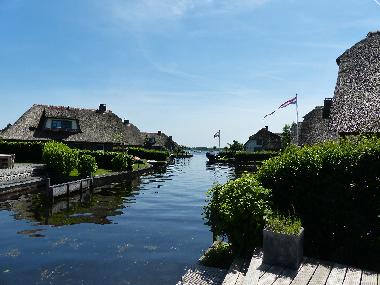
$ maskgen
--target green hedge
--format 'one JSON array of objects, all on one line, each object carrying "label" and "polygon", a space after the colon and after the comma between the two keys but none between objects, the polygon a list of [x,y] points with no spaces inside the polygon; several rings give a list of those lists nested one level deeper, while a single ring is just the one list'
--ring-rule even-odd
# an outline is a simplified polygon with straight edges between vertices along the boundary
[{"label": "green hedge", "polygon": [[380,271],[380,140],[375,137],[352,137],[346,139],[303,148],[292,147],[286,150],[281,156],[265,161],[256,174],[258,180],[267,188],[272,189],[273,203],[276,211],[285,215],[293,212],[301,218],[305,231],[305,251],[306,255],[352,264],[373,269]]},{"label": "green hedge", "polygon": [[72,149],[66,145],[62,143],[52,141],[45,144],[43,150],[42,156],[42,160],[53,174],[67,176],[71,173],[70,172],[76,168],[78,164],[78,150]]},{"label": "green hedge", "polygon": [[81,150],[79,151],[80,155],[90,155],[95,158],[96,162],[98,167],[104,169],[112,169],[113,167],[112,162],[111,162],[113,158],[119,154],[119,152],[103,151],[83,150]]},{"label": "green hedge", "polygon": [[96,160],[93,156],[86,154],[81,154],[79,157],[78,165],[77,167],[78,173],[82,176],[87,176],[96,172],[98,168],[96,161]]},{"label": "green hedge", "polygon": [[15,154],[15,161],[19,163],[26,163],[24,162],[33,163],[41,163],[42,159],[42,150],[45,142],[18,142],[4,141],[0,140],[0,154]]},{"label": "green hedge", "polygon": [[280,152],[272,151],[264,151],[252,152],[238,151],[237,153],[236,151],[235,158],[236,162],[244,162],[259,161],[263,161],[269,159],[278,155],[279,153]]},{"label": "green hedge", "polygon": [[117,153],[119,154],[115,155],[111,162],[112,164],[112,169],[115,171],[131,171],[133,162],[132,163],[132,158],[131,156],[124,153]]},{"label": "green hedge", "polygon": [[139,148],[131,147],[129,148],[128,149],[128,154],[134,156],[141,157],[139,158],[145,159],[161,161],[166,161],[169,156],[169,152],[166,151],[150,150],[142,148]]}]

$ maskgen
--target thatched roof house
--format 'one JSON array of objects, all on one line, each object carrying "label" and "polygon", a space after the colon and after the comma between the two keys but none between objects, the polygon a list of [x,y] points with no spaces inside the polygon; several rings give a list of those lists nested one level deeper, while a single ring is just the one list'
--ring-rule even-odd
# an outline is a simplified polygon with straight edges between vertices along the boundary
[{"label": "thatched roof house", "polygon": [[179,145],[175,142],[173,141],[172,136],[168,136],[164,133],[160,131],[156,132],[158,133],[152,133],[142,132],[141,135],[143,137],[145,146],[146,146],[153,149],[166,149],[172,151],[173,151],[179,148]]},{"label": "thatched roof house", "polygon": [[325,106],[317,106],[311,111],[303,117],[303,121],[299,131],[299,145],[310,145],[326,141],[335,139],[337,137],[336,132],[329,130],[329,123],[330,99],[325,99]]},{"label": "thatched roof house", "polygon": [[268,126],[265,126],[265,127],[261,129],[256,133],[254,135],[250,136],[248,141],[244,144],[244,150],[254,152],[252,151],[271,150],[277,150],[281,149],[281,136],[278,134],[273,133],[268,130]]},{"label": "thatched roof house", "polygon": [[110,148],[114,145],[122,144],[124,145],[139,146],[143,145],[143,139],[139,129],[128,121],[122,121],[122,119],[110,111],[106,109],[106,105],[101,104],[98,109],[86,109],[58,106],[34,105],[28,110],[12,125],[3,130],[0,137],[5,140],[31,141],[38,140],[56,140],[63,141],[71,145],[78,147],[97,148],[101,149]]},{"label": "thatched roof house", "polygon": [[339,73],[332,105],[330,128],[341,135],[363,133],[375,133],[380,132],[380,32],[369,33],[365,39],[356,44],[341,55],[337,60],[339,67]]}]

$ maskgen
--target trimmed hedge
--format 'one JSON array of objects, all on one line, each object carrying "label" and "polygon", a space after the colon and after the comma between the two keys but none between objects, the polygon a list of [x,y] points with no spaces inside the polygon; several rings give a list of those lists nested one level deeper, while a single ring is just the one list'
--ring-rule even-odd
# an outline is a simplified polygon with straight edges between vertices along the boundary
[{"label": "trimmed hedge", "polygon": [[77,168],[78,172],[81,176],[86,176],[92,174],[96,172],[98,168],[95,158],[92,156],[87,154],[83,154],[79,156],[79,160]]},{"label": "trimmed hedge", "polygon": [[279,155],[279,152],[273,151],[264,151],[252,152],[238,151],[237,153],[236,151],[235,158],[236,162],[246,162],[259,161],[263,161]]},{"label": "trimmed hedge", "polygon": [[113,158],[119,154],[121,152],[102,151],[82,150],[79,151],[80,155],[89,155],[95,158],[96,162],[98,167],[104,169],[112,169],[113,167],[112,162],[111,162]]},{"label": "trimmed hedge", "polygon": [[132,163],[132,158],[131,156],[124,153],[117,153],[119,154],[115,155],[111,162],[112,164],[112,169],[115,171],[131,171],[133,162]]},{"label": "trimmed hedge", "polygon": [[348,138],[309,147],[298,148],[294,147],[288,148],[281,156],[265,161],[256,174],[257,179],[261,182],[263,186],[272,190],[274,209],[284,215],[294,213],[301,218],[305,231],[305,253],[310,256],[366,267],[380,271],[380,139],[366,136]]},{"label": "trimmed hedge", "polygon": [[45,142],[38,142],[40,141],[32,142],[16,142],[6,141],[0,140],[0,154],[15,154],[15,161],[19,163],[41,163],[42,159],[42,150]]},{"label": "trimmed hedge", "polygon": [[166,161],[169,156],[169,152],[166,151],[150,150],[142,148],[129,147],[128,149],[128,153],[129,155],[136,156],[143,159],[155,160],[160,161]]},{"label": "trimmed hedge", "polygon": [[43,161],[51,172],[58,175],[69,176],[70,172],[76,168],[78,164],[78,151],[70,148],[66,145],[62,143],[52,141],[45,144],[43,149],[42,158]]}]

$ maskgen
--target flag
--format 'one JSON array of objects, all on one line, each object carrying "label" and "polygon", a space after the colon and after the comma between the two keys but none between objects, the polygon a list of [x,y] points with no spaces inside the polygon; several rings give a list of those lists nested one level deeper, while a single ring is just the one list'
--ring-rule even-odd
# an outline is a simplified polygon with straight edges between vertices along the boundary
[{"label": "flag", "polygon": [[274,111],[264,116],[265,119],[266,117],[272,115],[277,111]]},{"label": "flag", "polygon": [[214,134],[214,138],[219,137],[220,137],[220,129],[218,132]]},{"label": "flag", "polygon": [[287,107],[288,106],[292,104],[297,104],[297,96],[281,104],[278,108],[278,109]]}]

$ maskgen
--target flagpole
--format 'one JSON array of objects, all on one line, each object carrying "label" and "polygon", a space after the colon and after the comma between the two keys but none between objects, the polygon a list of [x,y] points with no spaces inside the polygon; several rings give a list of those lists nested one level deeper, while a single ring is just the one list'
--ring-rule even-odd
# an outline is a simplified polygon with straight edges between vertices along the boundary
[{"label": "flagpole", "polygon": [[220,149],[220,139],[221,133],[219,129],[219,138],[218,136],[219,140],[219,151]]},{"label": "flagpole", "polygon": [[297,130],[296,134],[297,138],[297,147],[299,144],[299,122],[298,107],[298,95],[296,92],[296,108],[297,124]]}]

